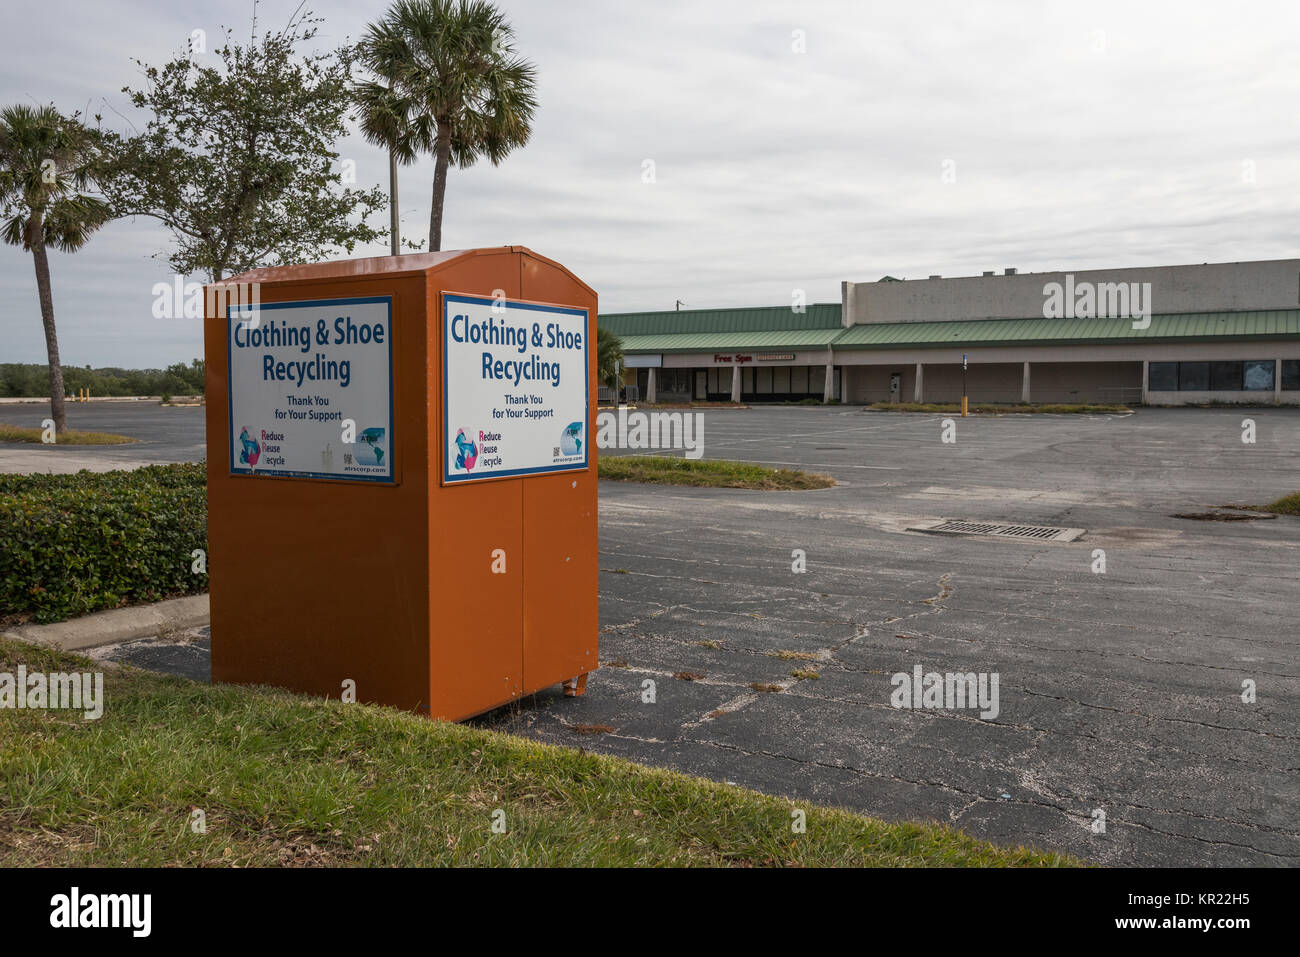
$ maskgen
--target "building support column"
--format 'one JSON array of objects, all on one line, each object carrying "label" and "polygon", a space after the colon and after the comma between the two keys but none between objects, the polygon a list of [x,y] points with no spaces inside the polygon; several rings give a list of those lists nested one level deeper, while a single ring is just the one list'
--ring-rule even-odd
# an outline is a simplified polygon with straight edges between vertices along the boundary
[{"label": "building support column", "polygon": [[647,404],[653,404],[657,402],[656,389],[656,370],[653,366],[648,369],[646,397],[645,400]]},{"label": "building support column", "polygon": [[1022,392],[1021,399],[1022,403],[1027,404],[1031,403],[1031,394],[1030,363],[1026,360],[1023,364],[1022,381]]},{"label": "building support column", "polygon": [[1275,382],[1274,391],[1274,403],[1280,406],[1282,399],[1281,393],[1282,379],[1282,359],[1275,359],[1274,382]]},{"label": "building support column", "polygon": [[1144,360],[1142,364],[1141,397],[1141,404],[1144,405],[1148,404],[1149,384],[1149,360]]},{"label": "building support column", "polygon": [[915,368],[914,389],[913,402],[918,403],[923,403],[924,399],[923,384],[923,363],[917,362]]},{"label": "building support column", "polygon": [[731,397],[731,401],[739,404],[742,400],[742,377],[741,366],[737,364],[732,366]]},{"label": "building support column", "polygon": [[825,372],[825,378],[823,396],[823,403],[830,403],[834,398],[834,364],[832,359],[826,363]]}]

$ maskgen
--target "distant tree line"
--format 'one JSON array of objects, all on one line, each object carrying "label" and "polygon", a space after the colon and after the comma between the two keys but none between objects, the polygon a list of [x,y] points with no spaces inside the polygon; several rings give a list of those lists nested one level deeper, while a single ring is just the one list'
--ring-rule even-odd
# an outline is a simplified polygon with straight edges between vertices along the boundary
[{"label": "distant tree line", "polygon": [[[114,367],[99,368],[63,366],[63,381],[69,395],[74,396],[88,388],[91,396],[157,396],[202,395],[204,391],[204,361],[196,358],[190,364],[176,363],[162,370],[156,369],[133,370]],[[47,365],[38,364],[0,363],[0,397],[49,397],[49,371]]]}]

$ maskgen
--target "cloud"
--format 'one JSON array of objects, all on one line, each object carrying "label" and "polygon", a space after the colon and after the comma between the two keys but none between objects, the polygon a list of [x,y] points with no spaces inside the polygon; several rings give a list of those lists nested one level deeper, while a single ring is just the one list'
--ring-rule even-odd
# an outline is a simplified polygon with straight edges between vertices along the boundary
[{"label": "cloud", "polygon": [[[450,173],[444,236],[449,247],[525,244],[567,265],[599,291],[603,311],[700,306],[788,303],[793,289],[804,289],[809,301],[838,301],[840,280],[975,274],[1014,265],[1024,271],[1296,256],[1293,224],[1300,205],[1300,157],[1293,117],[1300,76],[1288,67],[1300,9],[1280,3],[1230,9],[1210,2],[1065,4],[789,2],[530,3],[502,2],[515,26],[518,50],[538,63],[540,105],[533,141],[496,168],[486,164]],[[118,89],[139,80],[131,57],[161,63],[198,27],[214,37],[223,23],[247,35],[248,6],[244,2],[174,5],[158,1],[92,6],[53,1],[28,9],[31,23],[0,38],[2,101],[53,99],[66,111],[102,96],[130,116]],[[201,354],[199,323],[150,317],[150,289],[171,274],[153,254],[168,247],[165,231],[143,221],[110,224],[76,256],[51,256],[63,356],[74,364],[163,365]],[[0,249],[0,361],[45,361],[29,255]],[[408,237],[427,239],[432,162],[424,160],[401,173],[402,223]],[[330,43],[358,36],[380,7],[315,3]],[[359,183],[387,185],[382,152],[354,136],[338,148],[357,163]],[[297,4],[262,2],[262,25],[280,25]],[[642,182],[644,161],[654,161],[655,181]]]}]

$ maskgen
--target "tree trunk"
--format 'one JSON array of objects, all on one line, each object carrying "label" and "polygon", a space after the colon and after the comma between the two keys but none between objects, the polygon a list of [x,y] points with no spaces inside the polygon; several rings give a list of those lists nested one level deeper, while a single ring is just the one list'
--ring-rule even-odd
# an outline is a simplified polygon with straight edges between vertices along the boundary
[{"label": "tree trunk", "polygon": [[435,174],[433,183],[430,232],[430,251],[441,251],[442,224],[448,167],[450,158],[450,129],[440,123],[436,147]]},{"label": "tree trunk", "polygon": [[51,412],[57,434],[67,432],[63,374],[60,361],[55,322],[49,267],[43,232],[43,223],[39,217],[35,217],[29,224],[31,231],[31,246],[35,267],[39,300],[47,347]]},{"label": "tree trunk", "polygon": [[398,165],[395,151],[389,148],[390,197],[390,214],[391,254],[397,257],[400,253],[400,227],[398,205]]}]

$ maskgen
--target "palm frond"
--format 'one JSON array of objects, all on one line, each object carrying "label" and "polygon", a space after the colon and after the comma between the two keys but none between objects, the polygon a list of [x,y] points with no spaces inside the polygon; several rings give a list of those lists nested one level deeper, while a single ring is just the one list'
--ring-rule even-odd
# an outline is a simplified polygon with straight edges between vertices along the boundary
[{"label": "palm frond", "polygon": [[83,193],[103,168],[104,159],[97,136],[74,116],[66,117],[51,105],[37,106],[18,104],[0,109],[0,209],[7,218],[3,233],[5,241],[28,249],[38,240],[71,251],[81,247],[113,214],[107,204]]}]

